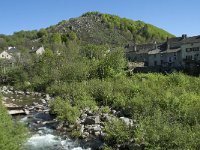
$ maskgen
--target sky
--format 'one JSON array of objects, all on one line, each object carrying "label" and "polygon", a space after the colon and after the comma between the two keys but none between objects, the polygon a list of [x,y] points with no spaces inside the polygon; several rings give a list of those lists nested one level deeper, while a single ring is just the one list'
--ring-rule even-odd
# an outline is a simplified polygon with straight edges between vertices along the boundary
[{"label": "sky", "polygon": [[54,25],[63,20],[66,20],[80,16],[84,13],[90,11],[98,11],[103,13],[107,13],[116,15],[134,20],[140,20],[152,24],[169,32],[177,36],[181,36],[182,34],[186,34],[190,36],[200,35],[200,0],[0,0],[0,34],[4,34],[9,35],[21,30],[31,30],[45,28]]}]

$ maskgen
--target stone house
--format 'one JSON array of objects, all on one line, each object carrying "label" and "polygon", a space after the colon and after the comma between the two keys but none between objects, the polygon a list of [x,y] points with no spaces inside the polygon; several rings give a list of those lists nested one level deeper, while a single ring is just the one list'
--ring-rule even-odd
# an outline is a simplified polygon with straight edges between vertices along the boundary
[{"label": "stone house", "polygon": [[138,62],[144,62],[145,65],[148,65],[148,52],[156,48],[154,47],[157,45],[153,44],[149,43],[151,44],[135,45],[137,44],[131,45],[130,44],[125,47],[125,53],[126,57],[129,61]]},{"label": "stone house", "polygon": [[[178,37],[167,39],[166,42],[162,43],[158,45],[156,43],[152,44],[146,44],[142,46],[141,44],[139,47],[135,44],[134,48],[129,46],[129,47],[124,48],[126,49],[126,56],[130,61],[139,62],[145,62],[145,65],[151,67],[161,67],[176,68],[185,67],[189,66],[200,65],[200,36],[187,37],[185,34],[181,36],[183,37]],[[147,47],[146,46],[146,45],[152,45]],[[145,51],[143,48],[140,47],[145,47]]]},{"label": "stone house", "polygon": [[13,57],[6,51],[4,51],[0,53],[0,59],[4,59],[9,60]]},{"label": "stone house", "polygon": [[34,53],[38,55],[42,55],[45,51],[44,47],[42,47],[44,46],[40,47],[37,49],[33,47],[32,46],[32,51],[31,49],[30,53]]}]

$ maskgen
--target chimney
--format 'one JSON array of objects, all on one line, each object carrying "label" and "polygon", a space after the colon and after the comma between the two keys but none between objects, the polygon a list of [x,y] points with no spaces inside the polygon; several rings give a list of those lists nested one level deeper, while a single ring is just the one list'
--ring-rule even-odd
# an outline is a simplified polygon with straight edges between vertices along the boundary
[{"label": "chimney", "polygon": [[182,39],[186,39],[187,38],[187,34],[182,34]]},{"label": "chimney", "polygon": [[134,50],[135,53],[137,50],[137,46],[135,44],[133,48]]},{"label": "chimney", "polygon": [[156,41],[154,42],[155,48],[156,50],[157,48],[157,42]]},{"label": "chimney", "polygon": [[167,49],[170,49],[170,45],[171,44],[167,43]]}]

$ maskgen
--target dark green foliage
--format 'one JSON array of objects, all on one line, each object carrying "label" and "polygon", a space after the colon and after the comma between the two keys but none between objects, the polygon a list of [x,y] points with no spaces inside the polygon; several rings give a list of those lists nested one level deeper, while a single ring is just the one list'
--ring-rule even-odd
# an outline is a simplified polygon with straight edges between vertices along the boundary
[{"label": "dark green foliage", "polygon": [[26,129],[20,124],[16,122],[13,122],[11,116],[8,115],[6,110],[2,103],[2,101],[0,101],[0,132],[0,149],[3,150],[20,150],[27,136]]},{"label": "dark green foliage", "polygon": [[199,132],[200,122],[199,113],[200,115],[199,106],[200,102],[199,99],[200,91],[199,93],[200,78],[191,77],[181,74],[173,74],[165,76],[160,74],[136,74],[131,79],[124,76],[120,76],[113,78],[108,78],[103,80],[95,79],[85,82],[77,83],[74,85],[64,85],[69,88],[65,88],[62,86],[57,86],[56,91],[54,85],[51,90],[59,92],[57,95],[64,95],[72,100],[74,105],[80,108],[77,104],[82,101],[83,104],[86,99],[90,99],[89,104],[94,100],[98,106],[109,106],[118,110],[121,110],[123,114],[137,120],[136,128],[125,127],[123,123],[117,121],[113,123],[108,123],[106,126],[106,134],[107,132],[106,143],[109,145],[118,144],[122,143],[131,137],[135,139],[136,144],[145,144],[146,149],[199,149]]},{"label": "dark green foliage", "polygon": [[134,133],[133,132],[134,130],[132,128],[128,126],[123,122],[122,121],[117,119],[113,119],[111,122],[106,123],[105,128],[106,135],[105,140],[108,145],[111,145],[124,144],[129,141],[129,140],[133,138]]},{"label": "dark green foliage", "polygon": [[78,107],[73,106],[75,107],[71,106],[71,105],[69,101],[65,100],[65,101],[58,97],[55,101],[53,101],[51,105],[52,105],[53,112],[57,114],[58,119],[63,120],[69,121],[71,123],[75,123],[79,116],[80,116],[80,111],[76,108]]}]

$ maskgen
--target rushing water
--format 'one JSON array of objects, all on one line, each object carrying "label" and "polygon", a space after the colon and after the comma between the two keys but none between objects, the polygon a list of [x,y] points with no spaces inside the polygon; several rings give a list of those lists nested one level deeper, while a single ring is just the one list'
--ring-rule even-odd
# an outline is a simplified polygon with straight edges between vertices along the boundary
[{"label": "rushing water", "polygon": [[[23,122],[30,130],[31,137],[28,139],[24,145],[24,149],[27,150],[91,150],[91,148],[86,148],[82,147],[78,141],[74,141],[67,137],[62,136],[62,135],[55,130],[55,125],[54,123],[50,123],[46,124],[45,122],[50,122],[54,119],[48,112],[48,107],[44,107],[46,110],[46,112],[33,112],[29,115],[25,116],[19,120],[21,121],[19,122]],[[6,92],[8,93],[3,93],[3,95],[6,99],[7,104],[8,103],[13,103],[22,106],[29,105],[33,103],[34,102],[39,102],[41,103],[40,99],[43,97],[39,96],[25,95],[21,94],[21,95],[14,93],[10,93]]]},{"label": "rushing water", "polygon": [[[43,113],[37,113],[31,116],[27,116],[21,119],[21,122],[23,122],[32,130],[31,135],[31,136],[27,141],[24,146],[25,148],[25,150],[92,150],[89,148],[85,148],[80,147],[79,143],[70,139],[65,137],[65,138],[58,134],[59,133],[50,126],[52,125],[42,125],[42,121],[43,123],[44,121],[48,121],[52,118],[47,114]],[[41,123],[39,124],[38,124],[35,122],[40,121]]]}]

